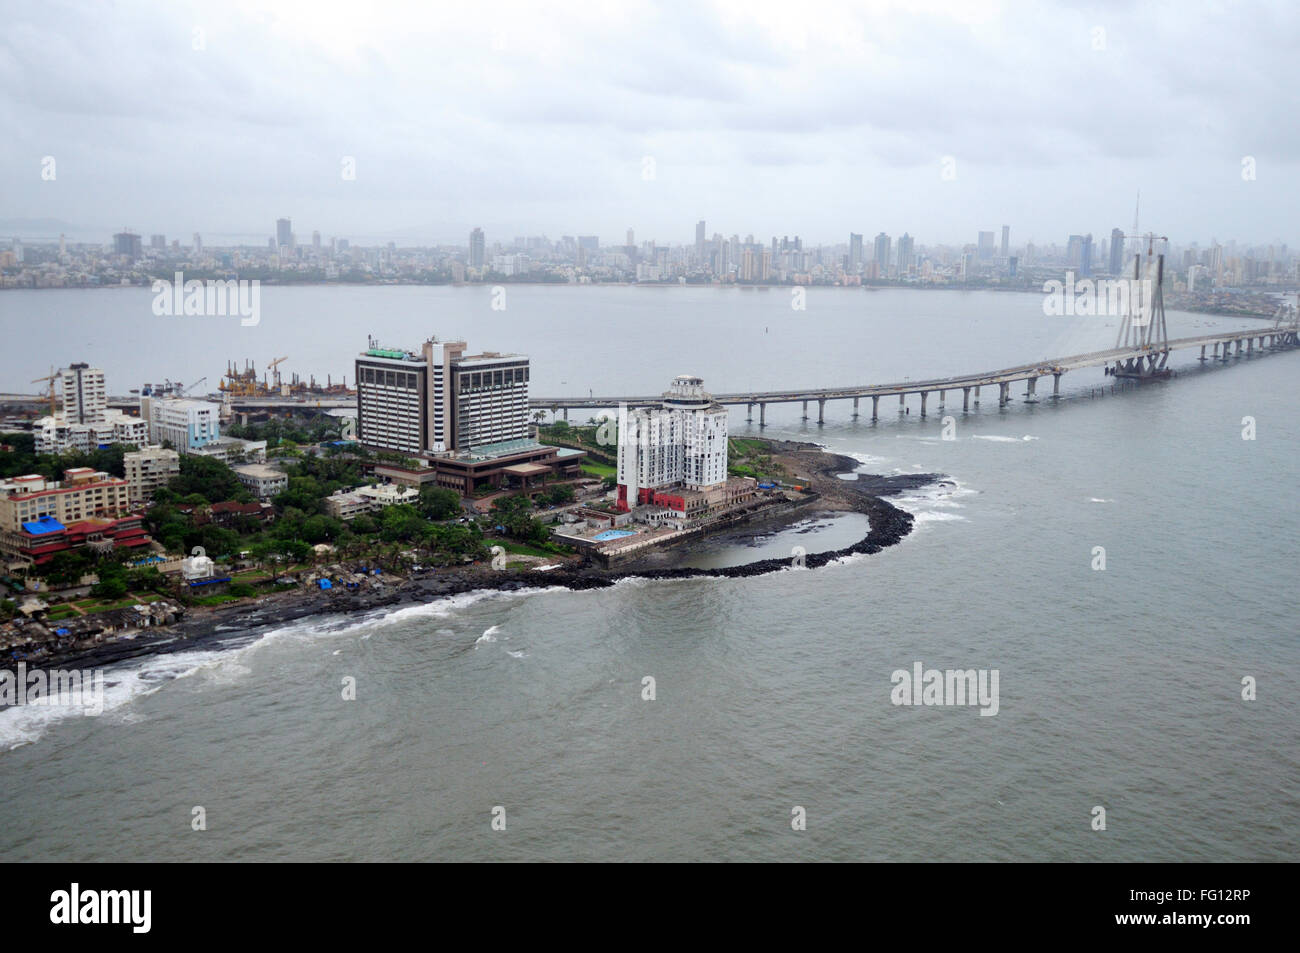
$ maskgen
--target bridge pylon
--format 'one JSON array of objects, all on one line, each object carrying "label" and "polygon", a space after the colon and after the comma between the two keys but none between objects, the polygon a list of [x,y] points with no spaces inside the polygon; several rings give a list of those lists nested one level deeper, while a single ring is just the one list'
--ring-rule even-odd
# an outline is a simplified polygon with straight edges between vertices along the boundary
[{"label": "bridge pylon", "polygon": [[[1154,251],[1155,236],[1149,233],[1145,279],[1141,254],[1135,255],[1133,276],[1127,298],[1127,306],[1117,338],[1116,347],[1133,349],[1130,356],[1117,359],[1109,373],[1113,376],[1134,379],[1158,379],[1170,377],[1173,372],[1166,367],[1170,352],[1163,296],[1163,254],[1156,255]],[[1162,235],[1159,240],[1167,241]]]}]

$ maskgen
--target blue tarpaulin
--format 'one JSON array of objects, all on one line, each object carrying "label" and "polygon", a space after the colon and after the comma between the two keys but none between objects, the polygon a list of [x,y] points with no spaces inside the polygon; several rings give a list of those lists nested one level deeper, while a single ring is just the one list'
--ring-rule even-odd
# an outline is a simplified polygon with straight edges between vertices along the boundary
[{"label": "blue tarpaulin", "polygon": [[332,589],[332,584],[330,580],[326,579],[322,579],[318,581],[319,588],[322,590],[328,590]]},{"label": "blue tarpaulin", "polygon": [[52,516],[43,516],[39,520],[28,522],[22,524],[24,530],[31,535],[43,535],[52,533],[65,531],[67,528]]}]

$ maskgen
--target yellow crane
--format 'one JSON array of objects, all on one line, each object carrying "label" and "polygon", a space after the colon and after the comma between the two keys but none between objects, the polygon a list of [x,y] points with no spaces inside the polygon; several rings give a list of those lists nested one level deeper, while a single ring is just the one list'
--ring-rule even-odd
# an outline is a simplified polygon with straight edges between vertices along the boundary
[{"label": "yellow crane", "polygon": [[274,373],[274,385],[267,385],[276,390],[280,390],[281,381],[280,374],[277,368],[279,364],[287,360],[287,355],[270,361],[267,365],[267,373]]},{"label": "yellow crane", "polygon": [[48,396],[50,415],[54,416],[56,412],[55,380],[59,379],[61,375],[61,370],[57,371],[51,366],[51,373],[45,377],[34,379],[32,383],[48,382]]}]

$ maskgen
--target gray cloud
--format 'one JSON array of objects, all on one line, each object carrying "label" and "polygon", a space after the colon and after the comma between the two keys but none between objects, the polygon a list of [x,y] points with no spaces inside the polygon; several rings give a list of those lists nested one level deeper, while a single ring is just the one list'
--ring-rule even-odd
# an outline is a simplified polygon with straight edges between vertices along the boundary
[{"label": "gray cloud", "polygon": [[[710,231],[800,234],[813,241],[840,241],[848,231],[909,231],[925,240],[970,240],[975,230],[1009,222],[1018,237],[1062,242],[1066,233],[1129,224],[1136,189],[1163,231],[1184,238],[1295,239],[1300,143],[1289,80],[1300,18],[1289,3],[1064,6],[1021,3],[727,3],[494,5],[487,15],[468,5],[337,6],[325,3],[45,3],[13,8],[0,43],[0,116],[13,133],[0,148],[5,218],[62,219],[104,229],[128,224],[144,232],[269,233],[275,216],[290,214],[301,232],[463,240],[464,223],[494,223],[511,234],[595,233],[616,241],[630,224],[641,237],[690,241],[695,219],[708,218]],[[337,172],[342,155],[356,156],[358,179],[344,183]],[[1258,159],[1259,179],[1245,184],[1238,173],[1245,154]],[[44,154],[60,162],[57,182],[39,180]],[[957,158],[957,180],[938,180],[942,156]],[[657,160],[654,181],[640,175],[646,154]]]}]

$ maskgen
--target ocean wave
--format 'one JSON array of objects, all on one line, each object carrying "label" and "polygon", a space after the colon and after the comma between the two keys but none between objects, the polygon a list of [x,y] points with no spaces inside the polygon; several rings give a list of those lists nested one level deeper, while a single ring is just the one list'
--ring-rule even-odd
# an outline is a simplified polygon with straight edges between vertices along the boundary
[{"label": "ocean wave", "polygon": [[[125,713],[124,706],[162,690],[172,682],[197,678],[214,687],[233,683],[251,673],[250,656],[280,642],[313,642],[325,637],[361,634],[362,640],[396,622],[421,618],[443,618],[484,600],[562,590],[553,586],[507,591],[477,590],[394,610],[377,609],[361,617],[316,616],[250,634],[247,639],[219,646],[149,656],[104,668],[103,716],[114,713],[113,722],[128,723],[141,720],[139,713]],[[51,727],[69,718],[83,718],[82,708],[69,706],[13,706],[0,710],[0,752],[38,741]],[[438,634],[455,634],[447,629],[437,629]],[[494,625],[487,633],[495,633],[500,628]]]},{"label": "ocean wave", "polygon": [[133,723],[143,720],[141,713],[125,711],[125,707],[136,700],[159,692],[170,682],[212,672],[214,681],[232,681],[249,671],[225,648],[150,656],[118,665],[109,669],[86,669],[85,672],[103,672],[103,707],[100,715],[86,715],[83,707],[67,705],[35,706],[31,705],[13,706],[0,710],[0,751],[14,749],[37,741],[53,726],[70,718],[107,717],[116,722]]}]

